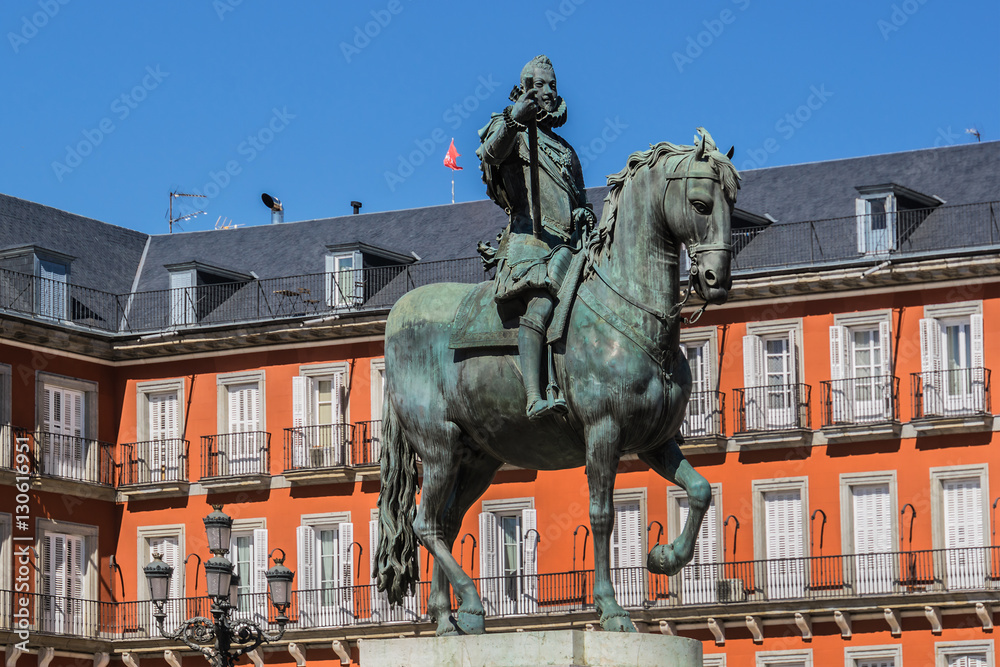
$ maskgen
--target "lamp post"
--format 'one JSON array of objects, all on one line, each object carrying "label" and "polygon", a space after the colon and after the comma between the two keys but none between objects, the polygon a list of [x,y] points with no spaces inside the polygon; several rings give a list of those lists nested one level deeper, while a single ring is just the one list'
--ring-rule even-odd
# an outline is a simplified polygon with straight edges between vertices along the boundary
[{"label": "lamp post", "polygon": [[166,638],[182,642],[192,649],[201,652],[213,667],[233,667],[240,656],[252,651],[262,644],[277,641],[283,636],[288,619],[285,613],[290,604],[291,584],[295,574],[283,565],[285,552],[276,548],[272,553],[281,551],[281,558],[273,558],[274,564],[265,574],[268,583],[269,599],[277,610],[278,633],[271,635],[253,621],[231,618],[231,612],[237,608],[240,579],[227,555],[233,519],[222,512],[222,505],[213,505],[214,511],[204,519],[210,550],[214,556],[205,562],[207,593],[211,600],[211,618],[196,617],[183,621],[175,631],[167,632],[163,627],[167,615],[164,609],[173,568],[162,560],[162,554],[154,553],[152,562],[143,568],[150,588],[150,594],[155,607],[154,615],[160,634]]}]

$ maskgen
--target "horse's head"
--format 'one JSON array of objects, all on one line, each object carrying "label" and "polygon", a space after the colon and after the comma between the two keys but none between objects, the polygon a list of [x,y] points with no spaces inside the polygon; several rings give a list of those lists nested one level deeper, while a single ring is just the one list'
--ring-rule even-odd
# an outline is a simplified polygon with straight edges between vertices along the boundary
[{"label": "horse's head", "polygon": [[730,268],[732,255],[731,232],[731,214],[735,203],[739,177],[730,160],[732,153],[725,155],[718,150],[709,133],[703,128],[698,128],[700,135],[689,155],[675,163],[675,170],[667,174],[663,203],[666,220],[677,240],[685,245],[691,260],[690,281],[697,294],[708,303],[719,304],[726,302],[732,283]]}]

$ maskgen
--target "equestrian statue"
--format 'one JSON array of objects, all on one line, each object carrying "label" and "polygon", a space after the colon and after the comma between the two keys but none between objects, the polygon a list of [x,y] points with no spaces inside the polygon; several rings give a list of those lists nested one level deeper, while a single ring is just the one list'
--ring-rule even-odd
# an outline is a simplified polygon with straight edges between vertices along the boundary
[{"label": "equestrian statue", "polygon": [[[710,485],[684,458],[677,442],[691,388],[690,369],[679,347],[680,310],[694,291],[706,305],[724,303],[731,285],[731,216],[740,182],[737,171],[702,127],[692,146],[659,143],[629,156],[625,169],[607,178],[610,187],[599,223],[586,200],[580,163],[571,146],[553,131],[566,120],[566,102],[558,95],[552,64],[542,55],[526,64],[508,107],[481,130],[480,156],[488,194],[510,217],[497,248],[479,244],[487,266],[496,266],[495,280],[476,285],[445,283],[420,287],[403,296],[389,312],[385,334],[386,381],[375,579],[396,605],[416,589],[418,540],[433,556],[434,564],[427,609],[440,635],[484,633],[484,604],[475,583],[451,554],[466,512],[478,501],[504,462],[526,469],[551,470],[586,467],[595,564],[593,599],[604,630],[635,632],[630,616],[616,600],[610,570],[610,540],[614,523],[613,489],[620,457],[631,453],[688,493],[690,510],[684,528],[672,543],[652,547],[646,566],[653,573],[675,574],[693,557],[695,541],[711,499]],[[681,298],[679,257],[685,249],[691,260],[689,287]],[[418,457],[422,467],[421,502],[417,507]],[[459,604],[453,611],[449,586]]]}]

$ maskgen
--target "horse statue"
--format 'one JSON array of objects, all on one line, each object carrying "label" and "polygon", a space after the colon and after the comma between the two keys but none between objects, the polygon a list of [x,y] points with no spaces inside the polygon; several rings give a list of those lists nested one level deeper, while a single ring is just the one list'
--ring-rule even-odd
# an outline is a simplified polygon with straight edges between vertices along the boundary
[{"label": "horse statue", "polygon": [[[679,255],[683,244],[691,257],[690,284],[706,304],[724,303],[731,285],[731,215],[739,185],[737,170],[702,128],[693,147],[662,143],[630,156],[624,169],[608,178],[610,189],[600,221],[585,246],[585,264],[563,342],[555,348],[554,367],[569,413],[529,422],[525,415],[525,393],[515,354],[449,349],[449,337],[459,304],[474,285],[445,283],[423,286],[408,293],[393,306],[385,326],[386,398],[384,402],[378,547],[375,554],[377,585],[398,605],[418,582],[417,539],[435,558],[427,609],[439,635],[478,634],[485,632],[485,611],[475,584],[451,553],[465,514],[486,490],[503,463],[537,471],[586,467],[595,564],[593,599],[604,630],[635,632],[629,613],[617,602],[610,572],[610,539],[614,523],[613,490],[620,456],[633,452],[661,476],[688,492],[690,511],[681,534],[670,544],[656,546],[648,553],[647,568],[654,573],[675,574],[690,561],[703,517],[711,501],[710,485],[684,458],[676,441],[691,390],[690,368],[679,348],[680,301]],[[417,455],[422,465],[421,503],[416,507]],[[449,584],[460,605],[452,614]]]}]

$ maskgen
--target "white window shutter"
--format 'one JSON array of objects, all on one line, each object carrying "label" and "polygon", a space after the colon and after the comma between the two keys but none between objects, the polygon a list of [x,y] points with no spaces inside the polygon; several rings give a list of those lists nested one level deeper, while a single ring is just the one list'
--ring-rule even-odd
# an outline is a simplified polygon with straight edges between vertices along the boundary
[{"label": "white window shutter", "polygon": [[[714,493],[709,506],[703,519],[695,545],[694,555],[690,563],[681,570],[682,597],[685,603],[713,604],[717,600],[717,583],[721,578],[717,564],[721,561],[719,543],[716,526],[717,518]],[[690,514],[690,502],[688,496],[678,498],[679,522],[678,531],[682,530]]]},{"label": "white window shutter", "polygon": [[524,553],[522,565],[523,584],[521,594],[521,612],[526,613],[533,613],[537,611],[538,597],[538,545],[540,536],[537,530],[537,515],[535,509],[524,509],[521,513],[521,522]]},{"label": "white window shutter", "polygon": [[764,343],[759,336],[751,334],[743,337],[744,367],[744,407],[747,430],[757,430],[763,428],[765,424],[766,394],[765,390],[759,388],[765,384],[764,371],[765,367],[764,352]]},{"label": "white window shutter", "polygon": [[43,386],[43,410],[42,414],[43,424],[43,431],[51,432],[54,419],[53,411],[54,397],[52,388],[48,386]]},{"label": "white window shutter", "polygon": [[354,584],[353,533],[353,523],[345,522],[338,525],[339,538],[341,575],[340,581],[341,593],[340,598],[342,610],[352,619],[354,615],[353,591]]},{"label": "white window shutter", "polygon": [[375,555],[378,543],[378,519],[371,519],[368,524],[369,526],[369,541],[370,597],[371,614],[374,620],[379,621],[383,620],[383,616],[389,609],[387,593],[378,591],[375,581],[377,577]]},{"label": "white window shutter", "polygon": [[941,414],[943,407],[943,387],[946,386],[939,372],[943,367],[941,335],[941,330],[939,322],[932,318],[922,318],[919,323],[923,396],[923,412],[925,416]]},{"label": "white window shutter", "polygon": [[856,212],[857,224],[856,222],[858,245],[858,252],[864,255],[867,251],[867,238],[871,226],[870,217],[868,214],[867,201],[861,198],[856,198]]},{"label": "white window shutter", "polygon": [[886,252],[897,249],[896,237],[896,207],[897,203],[895,194],[890,193],[885,199],[886,217],[886,223],[887,245],[884,249]]},{"label": "white window shutter", "polygon": [[841,423],[849,420],[852,390],[852,383],[850,382],[851,370],[848,351],[849,343],[849,332],[845,326],[833,325],[829,327],[830,347],[831,381],[830,389],[831,415],[833,423]]},{"label": "white window shutter", "polygon": [[971,346],[970,353],[972,370],[970,370],[974,404],[973,408],[978,411],[985,411],[985,385],[984,332],[983,314],[978,313],[970,316],[970,330]]},{"label": "white window shutter", "polygon": [[243,432],[244,417],[245,413],[243,403],[244,399],[244,395],[242,391],[242,385],[229,385],[227,389],[229,420],[229,433]]},{"label": "white window shutter", "polygon": [[316,539],[314,529],[310,526],[298,526],[296,530],[297,554],[298,569],[296,573],[298,584],[297,588],[300,619],[300,627],[315,627],[318,604],[316,552]]},{"label": "white window shutter", "polygon": [[773,598],[801,597],[804,593],[805,579],[805,564],[802,560],[806,553],[803,525],[803,505],[800,490],[788,490],[764,493],[765,515],[765,539],[769,596]]},{"label": "white window shutter", "polygon": [[269,566],[269,558],[268,533],[267,529],[254,529],[253,534],[253,559],[255,571],[251,589],[253,593],[267,595],[267,580],[265,574]]},{"label": "white window shutter", "polygon": [[498,577],[497,543],[498,537],[498,528],[496,516],[489,512],[484,512],[479,515],[480,539],[480,578]]},{"label": "white window shutter", "polygon": [[[292,414],[293,428],[301,429],[309,424],[308,418],[309,388],[310,378],[303,376],[293,376],[292,391],[293,407]],[[295,430],[292,435],[292,464],[293,468],[305,467],[307,463],[307,437],[304,430]]]},{"label": "white window shutter", "polygon": [[879,322],[879,343],[881,367],[880,375],[884,376],[891,376],[893,373],[891,337],[891,328],[889,320],[883,320]]}]

